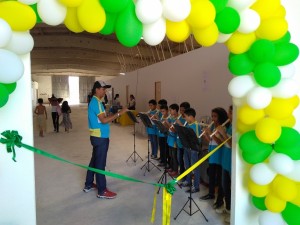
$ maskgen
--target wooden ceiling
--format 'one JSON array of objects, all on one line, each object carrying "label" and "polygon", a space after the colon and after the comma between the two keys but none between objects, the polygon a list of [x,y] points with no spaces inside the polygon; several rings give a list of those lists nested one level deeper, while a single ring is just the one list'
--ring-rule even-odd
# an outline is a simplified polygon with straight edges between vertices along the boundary
[{"label": "wooden ceiling", "polygon": [[33,51],[31,52],[32,74],[38,76],[68,75],[77,76],[100,76],[107,79],[120,75],[120,73],[124,73],[136,70],[141,68],[193,50],[202,47],[196,43],[192,35],[184,43],[175,43],[165,38],[163,42],[156,46],[149,46],[142,39],[136,47],[128,48],[121,45],[117,40],[114,34],[106,36],[99,34],[92,34],[85,32],[77,34],[71,32],[63,25],[52,27],[45,24],[39,24],[30,32],[33,37],[35,43]]}]

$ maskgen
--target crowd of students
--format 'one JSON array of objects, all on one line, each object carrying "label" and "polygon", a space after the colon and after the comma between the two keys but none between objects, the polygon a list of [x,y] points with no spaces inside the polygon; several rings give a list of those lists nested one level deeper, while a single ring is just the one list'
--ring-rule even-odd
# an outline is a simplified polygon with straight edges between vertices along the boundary
[{"label": "crowd of students", "polygon": [[[151,128],[146,128],[151,145],[151,158],[159,161],[158,166],[165,167],[171,177],[176,177],[194,164],[200,159],[202,142],[208,142],[208,151],[210,152],[232,135],[232,128],[231,124],[232,118],[232,106],[229,107],[228,112],[224,109],[220,107],[212,109],[211,114],[212,123],[210,125],[201,123],[196,120],[196,111],[192,108],[188,102],[183,102],[179,105],[175,103],[168,106],[167,101],[164,99],[157,101],[153,99],[148,102],[149,106],[148,116],[152,120],[158,120],[168,129],[168,133],[161,133],[155,125]],[[231,191],[231,138],[219,150],[209,157],[209,167],[208,171],[209,179],[209,193],[199,198],[204,201],[215,199],[213,206],[217,213],[226,213],[225,222],[230,223]],[[188,149],[183,146],[174,126],[176,125],[190,127],[195,133],[198,138],[199,149]],[[181,182],[181,186],[185,187],[187,192],[196,193],[200,191],[200,167],[198,166],[193,172],[186,176]]]}]

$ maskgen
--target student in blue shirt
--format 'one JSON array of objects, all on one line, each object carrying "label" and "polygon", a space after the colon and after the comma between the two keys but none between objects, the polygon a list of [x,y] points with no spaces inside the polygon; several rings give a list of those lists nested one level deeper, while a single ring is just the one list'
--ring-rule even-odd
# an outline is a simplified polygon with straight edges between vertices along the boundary
[{"label": "student in blue shirt", "polygon": [[[187,108],[184,113],[187,124],[186,126],[192,129],[195,133],[198,138],[201,133],[201,127],[199,123],[197,122],[195,118],[196,114],[195,110],[192,108]],[[181,185],[190,187],[190,183],[192,185],[190,190],[189,188],[186,192],[190,192],[195,193],[200,191],[200,167],[198,166],[197,168],[193,170],[194,174],[194,180],[193,185],[192,183],[191,174],[190,172],[187,176],[186,181]],[[185,165],[187,169],[196,163],[199,159],[199,155],[197,150],[193,149],[184,149],[185,153]],[[200,146],[201,139],[199,137],[198,140]]]},{"label": "student in blue shirt", "polygon": [[[168,134],[164,133],[161,133],[159,130],[158,134],[159,138],[160,156],[160,163],[157,165],[160,166],[165,167],[169,161],[168,154],[169,156],[169,151],[167,143],[167,138]],[[167,105],[160,105],[160,108],[161,116],[159,119],[160,122],[164,124],[168,119],[169,118],[168,107]]]},{"label": "student in blue shirt", "polygon": [[[154,159],[158,159],[157,155],[158,151],[158,144],[157,133],[157,129],[154,123],[152,128],[148,128],[147,126],[147,131],[148,135],[151,145],[151,158]],[[149,106],[149,110],[147,113],[150,118],[150,119],[154,119],[157,115],[159,111],[157,109],[157,103],[155,99],[152,99],[148,102]]]},{"label": "student in blue shirt", "polygon": [[[90,141],[93,148],[92,156],[89,165],[91,167],[102,170],[105,170],[108,149],[109,147],[110,127],[109,122],[111,122],[127,111],[127,108],[123,108],[120,112],[110,116],[107,116],[103,105],[101,100],[104,96],[106,92],[106,89],[111,87],[111,86],[102,81],[95,81],[92,91],[93,96],[89,104],[88,109],[88,121],[90,133]],[[113,192],[108,190],[106,184],[106,179],[105,175],[100,174],[96,173],[96,183],[98,191],[97,198],[103,198],[110,199],[115,198],[117,194]],[[86,177],[85,186],[83,190],[84,192],[88,192],[94,189],[93,183],[95,172],[88,170]]]}]

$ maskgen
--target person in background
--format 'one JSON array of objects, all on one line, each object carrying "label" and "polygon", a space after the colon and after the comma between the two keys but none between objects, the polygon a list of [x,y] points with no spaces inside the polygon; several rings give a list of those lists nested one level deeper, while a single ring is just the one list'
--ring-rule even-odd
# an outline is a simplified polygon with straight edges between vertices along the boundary
[{"label": "person in background", "polygon": [[133,96],[131,93],[130,98],[128,105],[128,109],[131,110],[135,110],[136,108],[136,103],[134,95]]},{"label": "person in background", "polygon": [[70,117],[71,109],[69,105],[68,106],[68,101],[64,101],[62,104],[61,110],[62,112],[63,118],[62,122],[65,128],[65,131],[68,132],[69,132],[69,129],[72,129],[72,123]]},{"label": "person in background", "polygon": [[[119,112],[113,115],[107,116],[106,112],[101,101],[104,96],[106,92],[106,89],[111,87],[111,86],[102,81],[95,81],[92,91],[93,97],[89,105],[88,110],[88,119],[90,134],[90,141],[93,148],[92,156],[89,165],[91,167],[102,170],[105,170],[108,150],[109,146],[110,138],[110,123],[128,110],[124,108]],[[85,184],[83,191],[88,192],[94,189],[93,183],[94,181],[94,175],[96,175],[96,182],[98,193],[96,198],[114,199],[117,195],[117,194],[107,189],[106,176],[89,170],[87,172]]]},{"label": "person in background", "polygon": [[35,109],[34,112],[36,115],[37,113],[37,123],[39,130],[39,135],[40,137],[44,137],[44,132],[46,131],[46,127],[47,113],[46,108],[43,104],[43,99],[41,98],[38,99],[38,104]]},{"label": "person in background", "polygon": [[87,100],[88,106],[90,102],[93,96],[92,97],[92,92],[88,92],[90,93],[87,95]]},{"label": "person in background", "polygon": [[51,105],[51,111],[52,119],[54,130],[54,132],[59,132],[59,113],[57,112],[57,108],[59,105],[58,99],[56,98],[54,94],[53,93],[51,98],[49,98],[49,101]]}]

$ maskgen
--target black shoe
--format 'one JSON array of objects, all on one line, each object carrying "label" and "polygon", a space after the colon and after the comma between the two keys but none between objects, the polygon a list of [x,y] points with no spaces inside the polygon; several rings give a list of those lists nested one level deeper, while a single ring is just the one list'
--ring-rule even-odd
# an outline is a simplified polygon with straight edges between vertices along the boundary
[{"label": "black shoe", "polygon": [[210,200],[215,198],[214,195],[208,194],[199,198],[201,199],[199,200]]}]

